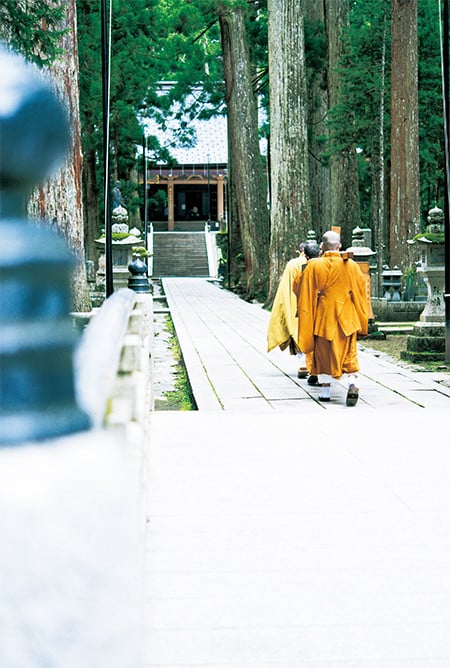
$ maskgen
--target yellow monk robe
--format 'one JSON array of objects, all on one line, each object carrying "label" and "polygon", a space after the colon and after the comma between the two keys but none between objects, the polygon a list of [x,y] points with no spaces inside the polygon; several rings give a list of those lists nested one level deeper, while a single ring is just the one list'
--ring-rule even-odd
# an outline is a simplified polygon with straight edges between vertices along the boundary
[{"label": "yellow monk robe", "polygon": [[288,262],[283,272],[274,300],[268,327],[267,338],[268,352],[278,346],[284,351],[289,345],[290,354],[296,354],[299,350],[296,342],[298,329],[297,306],[297,298],[292,289],[292,284],[295,277],[301,270],[306,261],[305,255],[301,254],[298,258],[294,258]]},{"label": "yellow monk robe", "polygon": [[306,353],[312,353],[312,365],[310,371],[313,375],[327,374],[339,379],[343,373],[356,373],[359,369],[357,354],[357,334],[367,334],[368,324],[368,305],[365,279],[357,263],[350,259],[343,259],[338,251],[326,251],[321,257],[311,260],[304,269],[301,280],[299,302],[299,347]]}]

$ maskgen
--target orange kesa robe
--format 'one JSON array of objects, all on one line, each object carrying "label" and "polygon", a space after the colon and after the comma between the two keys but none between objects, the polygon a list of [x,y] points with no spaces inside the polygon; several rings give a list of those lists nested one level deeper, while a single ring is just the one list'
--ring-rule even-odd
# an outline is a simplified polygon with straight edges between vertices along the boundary
[{"label": "orange kesa robe", "polygon": [[289,345],[291,355],[298,352],[297,339],[298,328],[297,307],[297,298],[292,289],[292,284],[295,277],[301,271],[302,267],[307,261],[303,254],[296,258],[290,260],[287,264],[283,272],[274,300],[268,327],[267,338],[268,352],[278,346],[284,351]]},{"label": "orange kesa robe", "polygon": [[309,373],[317,375],[323,373],[339,378],[345,373],[353,373],[359,370],[357,351],[357,334],[367,334],[368,322],[368,305],[365,279],[357,263],[350,259],[343,259],[338,251],[327,251],[320,257],[309,261],[302,274],[299,298],[299,330],[298,343],[303,352],[312,354],[312,365]]}]

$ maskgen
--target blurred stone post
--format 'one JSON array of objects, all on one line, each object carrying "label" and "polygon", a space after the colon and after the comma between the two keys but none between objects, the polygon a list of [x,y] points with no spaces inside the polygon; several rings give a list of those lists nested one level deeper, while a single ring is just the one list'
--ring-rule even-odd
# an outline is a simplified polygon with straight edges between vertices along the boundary
[{"label": "blurred stone post", "polygon": [[1,389],[0,396],[0,438],[4,444],[14,444],[29,440],[48,438],[87,429],[90,421],[77,405],[75,398],[72,357],[77,335],[70,320],[71,295],[70,282],[73,259],[61,237],[52,232],[44,225],[30,225],[25,218],[27,198],[32,188],[44,180],[64,158],[68,145],[68,129],[66,113],[55,94],[40,76],[37,68],[27,64],[23,59],[0,46],[0,296],[0,317],[2,324],[0,344]]}]

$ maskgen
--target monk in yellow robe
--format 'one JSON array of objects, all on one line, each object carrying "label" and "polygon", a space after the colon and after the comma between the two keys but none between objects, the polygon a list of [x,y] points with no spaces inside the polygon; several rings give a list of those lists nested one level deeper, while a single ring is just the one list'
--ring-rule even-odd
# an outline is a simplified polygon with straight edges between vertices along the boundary
[{"label": "monk in yellow robe", "polygon": [[279,346],[282,351],[289,347],[289,351],[291,355],[295,355],[300,352],[297,342],[298,325],[297,310],[297,299],[292,290],[293,279],[307,262],[307,260],[303,252],[303,244],[301,243],[298,257],[288,261],[280,280],[273,304],[267,332],[267,348],[268,352]]},{"label": "monk in yellow robe", "polygon": [[304,267],[310,258],[318,255],[319,249],[316,242],[300,243],[299,250],[299,257],[291,260],[287,264],[281,278],[273,304],[267,335],[268,353],[278,345],[282,351],[288,348],[291,355],[296,355],[300,366],[297,373],[298,378],[305,378],[309,375],[308,366],[309,361],[299,347],[297,341],[298,337],[297,296],[293,290],[294,283],[298,281]]},{"label": "monk in yellow robe", "polygon": [[356,405],[359,394],[356,382],[359,365],[357,353],[357,334],[367,334],[369,311],[366,290],[366,281],[357,263],[342,256],[339,251],[341,246],[339,235],[333,231],[324,233],[321,246],[322,255],[308,263],[302,274],[299,298],[299,326],[298,343],[303,352],[312,354],[312,362],[311,373],[317,375],[322,388],[319,400],[330,401],[331,379],[340,379],[343,374],[348,374],[349,385],[346,401],[347,405]]}]

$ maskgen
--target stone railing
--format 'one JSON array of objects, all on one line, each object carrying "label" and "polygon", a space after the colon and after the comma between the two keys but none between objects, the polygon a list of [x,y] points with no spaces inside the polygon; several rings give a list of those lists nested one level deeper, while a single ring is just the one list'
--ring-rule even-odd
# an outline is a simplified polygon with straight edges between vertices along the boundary
[{"label": "stone railing", "polygon": [[102,428],[119,430],[125,439],[142,443],[148,437],[148,425],[150,412],[153,408],[152,375],[151,371],[152,363],[152,298],[150,294],[141,294],[125,288],[112,294],[92,317],[83,333],[75,355],[75,378],[78,403],[90,417],[94,428]]},{"label": "stone railing", "polygon": [[[147,426],[152,403],[151,380],[151,296],[127,289],[113,294],[96,313],[78,341],[70,317],[70,285],[71,257],[62,239],[45,226],[30,225],[24,216],[27,195],[32,187],[43,182],[64,155],[69,133],[62,106],[37,69],[0,46],[0,259],[0,369],[1,379],[0,402],[0,571],[2,575],[0,666],[63,666],[67,668],[86,666],[125,668],[142,665],[144,634],[142,623],[144,580],[143,565],[147,478]],[[143,290],[140,268],[134,266],[135,289]]]}]

